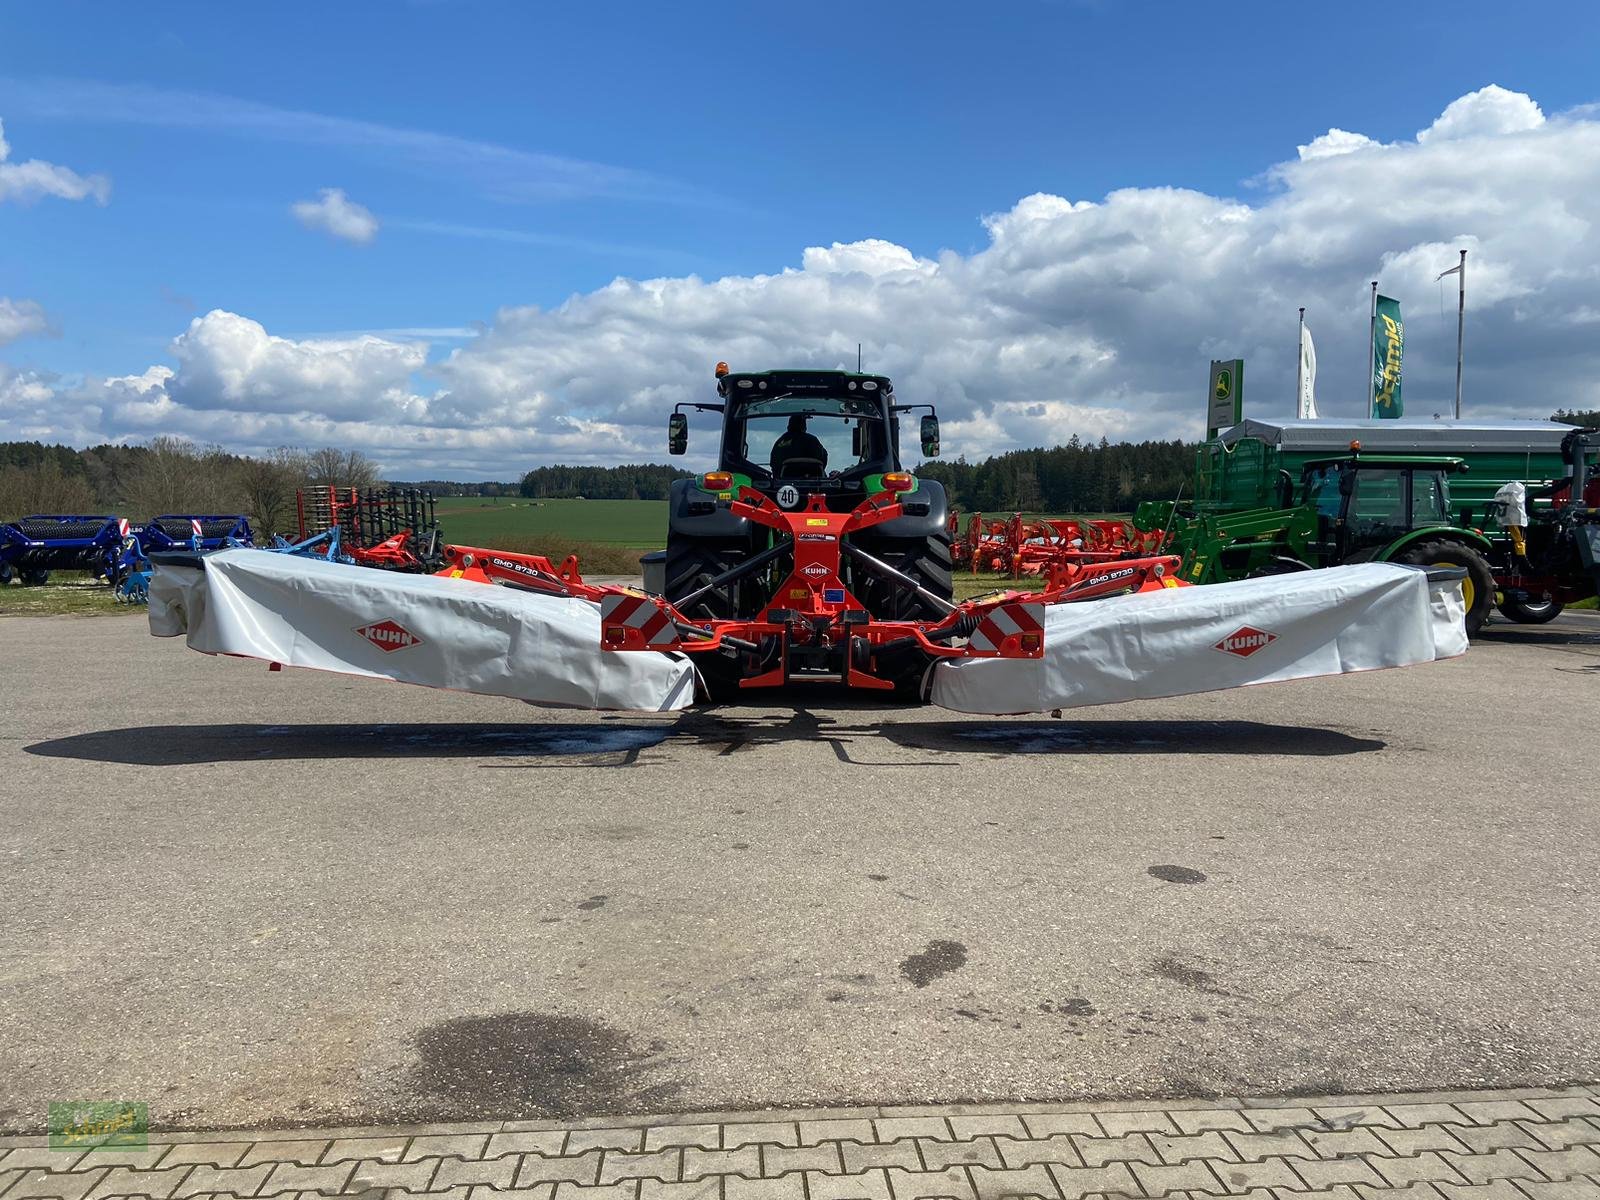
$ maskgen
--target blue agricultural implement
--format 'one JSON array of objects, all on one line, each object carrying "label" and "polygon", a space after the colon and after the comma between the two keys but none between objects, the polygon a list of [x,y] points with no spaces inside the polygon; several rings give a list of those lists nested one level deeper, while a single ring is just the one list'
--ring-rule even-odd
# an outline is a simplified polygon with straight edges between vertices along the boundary
[{"label": "blue agricultural implement", "polygon": [[254,537],[247,517],[241,514],[164,514],[153,518],[145,525],[131,531],[124,539],[111,577],[117,601],[134,604],[147,603],[152,568],[148,557],[150,553],[185,550],[198,552],[254,546]]},{"label": "blue agricultural implement", "polygon": [[0,527],[0,585],[17,578],[26,586],[46,584],[52,571],[62,570],[85,571],[115,584],[129,526],[126,520],[110,515],[58,515],[34,514]]}]

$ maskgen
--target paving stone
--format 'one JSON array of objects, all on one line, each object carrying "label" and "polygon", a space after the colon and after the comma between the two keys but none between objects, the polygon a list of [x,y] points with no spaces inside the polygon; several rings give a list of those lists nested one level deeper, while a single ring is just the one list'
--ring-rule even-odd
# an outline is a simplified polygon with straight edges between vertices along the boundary
[{"label": "paving stone", "polygon": [[1296,1131],[1290,1130],[1282,1130],[1274,1132],[1241,1133],[1230,1131],[1222,1133],[1242,1161],[1255,1161],[1271,1157],[1286,1158],[1293,1157],[1310,1160],[1315,1159],[1316,1155]]},{"label": "paving stone", "polygon": [[850,1119],[799,1121],[798,1128],[801,1145],[814,1145],[824,1141],[844,1141],[849,1140],[861,1143],[871,1143],[877,1140],[872,1120],[863,1118]]},{"label": "paving stone", "polygon": [[894,1200],[978,1200],[966,1171],[960,1167],[953,1167],[937,1172],[913,1172],[889,1168],[887,1173]]},{"label": "paving stone", "polygon": [[789,1146],[796,1146],[800,1143],[796,1122],[743,1122],[726,1124],[722,1128],[722,1143],[725,1148],[734,1149],[748,1145],[759,1146],[769,1144]]},{"label": "paving stone", "polygon": [[264,1184],[275,1164],[261,1163],[252,1167],[236,1168],[219,1167],[208,1164],[196,1164],[173,1191],[174,1198],[217,1193],[231,1193],[242,1196],[253,1196]]},{"label": "paving stone", "polygon": [[681,1150],[675,1146],[647,1153],[629,1153],[612,1150],[604,1151],[599,1176],[599,1184],[610,1184],[623,1179],[652,1177],[665,1182],[678,1182],[681,1177]]},{"label": "paving stone", "polygon": [[1104,1112],[1095,1114],[1107,1138],[1117,1138],[1133,1133],[1153,1133],[1175,1134],[1179,1131],[1172,1117],[1164,1111],[1145,1111],[1141,1112]]},{"label": "paving stone", "polygon": [[1125,1163],[1118,1162],[1101,1167],[1076,1168],[1050,1164],[1047,1168],[1056,1182],[1063,1200],[1080,1200],[1085,1196],[1100,1193],[1130,1196],[1137,1194],[1138,1183]]},{"label": "paving stone", "polygon": [[335,1193],[341,1190],[345,1182],[353,1173],[355,1164],[347,1162],[326,1166],[309,1167],[288,1163],[279,1163],[274,1167],[263,1188],[267,1192],[292,1190],[299,1191],[321,1191]]},{"label": "paving stone", "polygon": [[1022,1120],[1032,1138],[1042,1138],[1060,1134],[1082,1134],[1088,1136],[1103,1136],[1103,1131],[1092,1113],[1023,1114]]},{"label": "paving stone", "polygon": [[1521,1156],[1540,1171],[1547,1179],[1558,1180],[1583,1175],[1600,1175],[1600,1153],[1588,1147],[1574,1146],[1560,1151],[1534,1150],[1520,1150]]},{"label": "paving stone", "polygon": [[142,1147],[111,1147],[90,1149],[78,1165],[80,1170],[102,1167],[126,1167],[141,1171],[154,1169],[165,1157],[172,1147],[164,1142]]},{"label": "paving stone", "polygon": [[1216,1163],[1213,1169],[1230,1192],[1249,1192],[1264,1188],[1279,1189],[1296,1189],[1304,1186],[1288,1159],[1268,1158],[1256,1161],[1236,1163]]},{"label": "paving stone", "polygon": [[850,1142],[840,1143],[844,1171],[848,1174],[857,1174],[873,1169],[895,1167],[916,1172],[922,1170],[922,1162],[915,1139],[904,1139],[896,1142],[863,1145]]},{"label": "paving stone", "polygon": [[1471,1183],[1485,1183],[1500,1179],[1538,1179],[1542,1177],[1534,1167],[1512,1149],[1499,1149],[1486,1154],[1457,1154],[1446,1152],[1440,1156],[1459,1176]]},{"label": "paving stone", "polygon": [[874,1122],[879,1142],[890,1142],[905,1138],[929,1138],[939,1140],[951,1140],[952,1136],[944,1117],[901,1117],[897,1118],[880,1118]]},{"label": "paving stone", "polygon": [[1577,1178],[1563,1181],[1523,1182],[1517,1185],[1527,1193],[1531,1200],[1600,1200],[1600,1183],[1592,1179]]},{"label": "paving stone", "polygon": [[[175,1144],[170,1146],[167,1154],[162,1161],[163,1166],[168,1168],[184,1164],[205,1165],[216,1167],[230,1167],[235,1166],[253,1143],[246,1141],[232,1142],[202,1142]],[[0,1167],[5,1166],[4,1162],[0,1160]]]},{"label": "paving stone", "polygon": [[63,1200],[81,1200],[94,1189],[109,1169],[101,1168],[80,1172],[60,1173],[34,1168],[25,1172],[5,1193],[9,1200],[34,1200],[38,1198],[59,1198]]},{"label": "paving stone", "polygon": [[722,1184],[720,1177],[713,1176],[702,1180],[687,1182],[666,1183],[658,1180],[646,1178],[639,1181],[639,1200],[721,1200]]},{"label": "paving stone", "polygon": [[43,1146],[31,1147],[18,1147],[0,1154],[0,1171],[35,1168],[61,1172],[71,1171],[87,1154],[88,1150],[58,1150]]},{"label": "paving stone", "polygon": [[885,1170],[875,1169],[858,1174],[832,1175],[808,1172],[805,1177],[809,1200],[894,1200]]},{"label": "paving stone", "polygon": [[1206,1133],[1173,1136],[1154,1134],[1149,1134],[1149,1141],[1163,1163],[1176,1164],[1195,1159],[1209,1158],[1232,1162],[1239,1158],[1219,1132],[1211,1131]]},{"label": "paving stone", "polygon": [[1026,1139],[1029,1135],[1019,1115],[954,1115],[949,1118],[949,1125],[956,1139],[964,1140],[987,1136],[1001,1136]]},{"label": "paving stone", "polygon": [[1541,1120],[1543,1116],[1520,1100],[1487,1100],[1483,1101],[1461,1101],[1453,1106],[1475,1124],[1491,1124],[1498,1121],[1526,1119]]},{"label": "paving stone", "polygon": [[504,1132],[491,1135],[484,1151],[484,1158],[495,1158],[514,1153],[533,1153],[550,1157],[560,1156],[563,1152],[567,1135],[565,1130],[527,1131]]},{"label": "paving stone", "polygon": [[1171,1116],[1181,1132],[1188,1134],[1210,1131],[1225,1131],[1252,1132],[1253,1128],[1242,1111],[1234,1109],[1196,1109],[1192,1110],[1172,1110]]},{"label": "paving stone", "polygon": [[1560,1149],[1575,1145],[1600,1145],[1600,1124],[1581,1117],[1570,1117],[1558,1122],[1527,1121],[1521,1126],[1547,1148]]},{"label": "paving stone", "polygon": [[1112,1162],[1129,1162],[1140,1161],[1155,1165],[1159,1164],[1160,1158],[1147,1137],[1141,1134],[1130,1134],[1115,1138],[1094,1138],[1075,1135],[1071,1140],[1086,1166],[1093,1167]]},{"label": "paving stone", "polygon": [[764,1145],[761,1149],[762,1175],[770,1178],[796,1171],[839,1173],[843,1171],[839,1144],[834,1141],[815,1145],[796,1147],[777,1145]]},{"label": "paving stone", "polygon": [[1399,1121],[1377,1105],[1341,1105],[1337,1106],[1317,1106],[1312,1109],[1324,1128],[1330,1130],[1345,1130],[1361,1127],[1383,1126],[1394,1128],[1400,1127]]},{"label": "paving stone", "polygon": [[1526,1101],[1527,1105],[1539,1113],[1545,1120],[1554,1121],[1580,1116],[1600,1117],[1600,1101],[1592,1097],[1578,1096],[1553,1098],[1531,1098]]},{"label": "paving stone", "polygon": [[1011,1197],[1039,1197],[1045,1200],[1058,1200],[1060,1194],[1057,1185],[1046,1166],[1039,1165],[1015,1170],[995,1170],[982,1167],[969,1168],[969,1175],[978,1200],[1006,1200]]},{"label": "paving stone", "polygon": [[404,1189],[415,1192],[426,1192],[442,1160],[430,1158],[409,1162],[386,1162],[378,1160],[365,1160],[358,1162],[345,1188],[350,1191],[376,1191],[380,1189]]},{"label": "paving stone", "polygon": [[1363,1200],[1443,1200],[1442,1194],[1431,1183],[1415,1182],[1402,1187],[1377,1187],[1370,1185],[1355,1184],[1355,1189]]},{"label": "paving stone", "polygon": [[108,1200],[108,1198],[138,1195],[148,1196],[155,1200],[167,1200],[182,1182],[191,1169],[182,1167],[167,1171],[142,1171],[128,1167],[108,1167],[104,1178],[87,1194],[85,1200]]},{"label": "paving stone", "polygon": [[700,1123],[675,1126],[653,1126],[646,1129],[643,1149],[651,1151],[669,1147],[695,1146],[707,1149],[717,1149],[721,1147],[721,1125]]},{"label": "paving stone", "polygon": [[1074,1167],[1083,1166],[1082,1159],[1072,1144],[1071,1138],[1065,1134],[1057,1134],[1044,1138],[1020,1141],[1008,1138],[996,1138],[995,1143],[1000,1153],[1002,1162],[1006,1168],[1015,1169],[1037,1164],[1057,1163]]},{"label": "paving stone", "polygon": [[753,1179],[761,1177],[758,1145],[750,1145],[737,1149],[712,1151],[689,1146],[683,1149],[682,1178],[686,1181],[692,1181],[710,1175],[742,1175]]},{"label": "paving stone", "polygon": [[1455,1185],[1444,1183],[1436,1185],[1437,1189],[1446,1200],[1527,1200],[1527,1196],[1511,1180],[1496,1180],[1485,1184],[1463,1185]]},{"label": "paving stone", "polygon": [[1360,1154],[1388,1155],[1394,1152],[1391,1147],[1378,1139],[1372,1128],[1359,1126],[1350,1129],[1331,1131],[1311,1129],[1301,1130],[1301,1136],[1320,1159],[1344,1157]]},{"label": "paving stone", "polygon": [[592,1129],[574,1129],[569,1131],[564,1153],[568,1155],[573,1155],[596,1149],[638,1152],[643,1148],[644,1128],[596,1128]]},{"label": "paving stone", "polygon": [[374,1160],[386,1162],[399,1162],[411,1139],[406,1136],[392,1137],[343,1138],[333,1140],[321,1160],[322,1165],[329,1165],[347,1160],[352,1161]]},{"label": "paving stone", "polygon": [[1194,1161],[1175,1165],[1152,1166],[1142,1163],[1134,1164],[1131,1168],[1141,1187],[1141,1195],[1157,1197],[1176,1191],[1220,1193],[1227,1190],[1205,1162]]},{"label": "paving stone", "polygon": [[1284,1189],[1275,1190],[1274,1194],[1278,1200],[1360,1200],[1360,1196],[1353,1186],[1339,1185],[1324,1190],[1306,1191],[1292,1191]]},{"label": "paving stone", "polygon": [[1412,1155],[1430,1151],[1448,1150],[1458,1152],[1466,1150],[1466,1146],[1453,1135],[1452,1128],[1461,1128],[1433,1125],[1407,1129],[1381,1130],[1378,1135],[1392,1150],[1395,1155]]},{"label": "paving stone", "polygon": [[253,1143],[240,1159],[238,1165],[246,1167],[262,1162],[277,1163],[292,1163],[308,1166],[317,1165],[329,1147],[330,1142],[326,1140],[263,1140]]},{"label": "paving stone", "polygon": [[1309,1190],[1318,1191],[1341,1185],[1353,1185],[1357,1183],[1366,1183],[1383,1187],[1387,1182],[1371,1165],[1360,1159],[1332,1159],[1328,1160],[1298,1161],[1291,1164],[1295,1172],[1302,1179]]},{"label": "paving stone", "polygon": [[1368,1156],[1365,1161],[1381,1174],[1391,1186],[1403,1186],[1412,1182],[1442,1182],[1463,1183],[1468,1181],[1437,1153],[1431,1151],[1412,1156],[1396,1157]]},{"label": "paving stone", "polygon": [[1453,1129],[1451,1133],[1471,1151],[1481,1153],[1503,1148],[1524,1148],[1536,1150],[1544,1148],[1537,1138],[1517,1122],[1502,1122],[1493,1125],[1458,1127]]},{"label": "paving stone", "polygon": [[491,1160],[465,1160],[450,1158],[441,1160],[436,1174],[430,1186],[430,1190],[442,1190],[455,1187],[483,1185],[501,1189],[511,1188],[519,1167],[519,1159],[514,1155]]},{"label": "paving stone", "polygon": [[1245,1109],[1244,1115],[1254,1129],[1260,1132],[1270,1132],[1278,1130],[1321,1125],[1321,1119],[1309,1107],[1285,1107],[1279,1108]]},{"label": "paving stone", "polygon": [[804,1174],[791,1174],[777,1178],[749,1179],[738,1176],[731,1176],[723,1180],[723,1200],[806,1200]]},{"label": "paving stone", "polygon": [[597,1184],[603,1151],[591,1150],[577,1156],[547,1157],[535,1154],[524,1154],[515,1181],[519,1188],[545,1182],[562,1183],[569,1182],[586,1185]]},{"label": "paving stone", "polygon": [[557,1183],[552,1200],[637,1200],[639,1185],[638,1180],[628,1180],[601,1186],[589,1186],[567,1181]]},{"label": "paving stone", "polygon": [[1442,1103],[1396,1103],[1382,1106],[1404,1127],[1411,1128],[1429,1124],[1469,1124],[1465,1116],[1451,1105]]},{"label": "paving stone", "polygon": [[[553,1200],[557,1184],[543,1182],[524,1189],[514,1188],[504,1190],[481,1185],[471,1188],[467,1193],[468,1200],[502,1200],[509,1197],[518,1200]],[[405,1192],[392,1192],[380,1199],[383,1200],[413,1200]],[[380,1200],[379,1196],[373,1195],[362,1196],[361,1200]],[[452,1189],[450,1194],[458,1193],[461,1189]],[[299,1200],[317,1200],[313,1198],[303,1197]]]},{"label": "paving stone", "polygon": [[952,1166],[981,1165],[1000,1170],[1002,1163],[998,1149],[992,1138],[978,1138],[968,1142],[941,1142],[924,1139],[918,1139],[918,1148],[927,1171],[940,1171]]}]

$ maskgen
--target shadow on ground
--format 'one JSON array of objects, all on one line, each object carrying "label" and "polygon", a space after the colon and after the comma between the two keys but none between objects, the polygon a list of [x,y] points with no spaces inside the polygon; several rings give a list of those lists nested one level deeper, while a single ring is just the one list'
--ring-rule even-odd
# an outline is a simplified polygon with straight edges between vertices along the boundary
[{"label": "shadow on ground", "polygon": [[497,725],[443,723],[357,726],[330,724],[231,724],[144,726],[90,732],[30,744],[25,751],[39,756],[144,766],[175,766],[225,762],[407,758],[492,759],[485,767],[586,765],[612,767],[637,765],[641,752],[655,748],[705,750],[719,757],[755,751],[766,745],[810,741],[826,744],[839,760],[856,765],[915,765],[904,758],[875,761],[888,748],[918,751],[930,762],[968,755],[999,757],[1015,754],[1225,754],[1326,757],[1379,751],[1386,743],[1333,730],[1245,721],[998,720],[880,721],[847,710],[834,717],[800,709],[769,714],[690,713],[677,718],[603,718],[592,723]]}]

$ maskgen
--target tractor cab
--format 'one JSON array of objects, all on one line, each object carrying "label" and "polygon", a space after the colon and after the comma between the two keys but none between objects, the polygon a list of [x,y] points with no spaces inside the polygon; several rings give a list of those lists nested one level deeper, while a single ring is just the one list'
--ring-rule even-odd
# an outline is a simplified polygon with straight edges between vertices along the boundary
[{"label": "tractor cab", "polygon": [[1453,528],[1455,523],[1451,515],[1448,476],[1467,469],[1463,459],[1453,457],[1355,454],[1307,463],[1302,477],[1303,503],[1314,512],[1316,520],[1315,552],[1325,560],[1345,562],[1367,550],[1369,558],[1425,529]]},{"label": "tractor cab", "polygon": [[719,413],[723,420],[717,470],[748,482],[787,509],[797,509],[814,494],[823,493],[830,510],[848,511],[867,493],[882,490],[882,476],[901,472],[900,414],[925,409],[919,427],[921,456],[929,459],[940,454],[938,421],[930,405],[897,405],[891,380],[884,376],[828,370],[784,370],[734,373],[719,363],[717,377],[718,404],[680,403],[669,419],[669,452],[686,453],[688,437],[686,408]]}]

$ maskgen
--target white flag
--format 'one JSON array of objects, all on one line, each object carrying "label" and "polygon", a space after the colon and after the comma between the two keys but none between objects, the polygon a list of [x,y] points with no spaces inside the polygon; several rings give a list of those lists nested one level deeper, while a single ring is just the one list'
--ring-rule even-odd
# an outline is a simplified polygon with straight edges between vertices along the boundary
[{"label": "white flag", "polygon": [[1301,332],[1298,409],[1299,419],[1317,419],[1315,396],[1316,357],[1310,330],[1302,323]]}]

